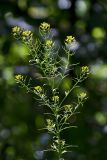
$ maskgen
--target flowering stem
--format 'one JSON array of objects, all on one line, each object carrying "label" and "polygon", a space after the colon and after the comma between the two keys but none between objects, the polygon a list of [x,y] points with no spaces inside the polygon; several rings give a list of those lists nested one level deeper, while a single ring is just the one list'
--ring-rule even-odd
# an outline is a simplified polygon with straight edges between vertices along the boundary
[{"label": "flowering stem", "polygon": [[[71,93],[73,89],[77,87],[79,83],[86,79],[89,73],[89,69],[86,65],[81,68],[81,72],[80,75],[73,79],[76,80],[76,81],[72,87],[69,91],[65,92],[65,97],[60,101],[59,91],[60,85],[63,79],[69,75],[68,71],[70,71],[70,58],[75,54],[70,52],[72,47],[71,47],[76,41],[74,37],[72,36],[67,36],[64,43],[65,45],[64,49],[66,54],[67,62],[62,59],[59,59],[58,52],[60,50],[57,50],[57,54],[53,54],[56,50],[55,44],[53,40],[53,38],[51,38],[51,34],[50,24],[44,22],[40,24],[39,31],[39,32],[42,37],[42,40],[37,39],[39,38],[33,39],[33,34],[31,31],[22,29],[21,28],[17,26],[12,29],[13,36],[17,39],[21,40],[28,48],[29,50],[30,59],[29,61],[32,65],[36,65],[38,69],[40,69],[42,77],[38,77],[40,78],[44,78],[45,79],[45,83],[42,87],[40,86],[36,86],[32,87],[31,79],[29,79],[29,81],[21,75],[20,74],[15,76],[16,83],[17,82],[20,86],[20,87],[24,88],[29,92],[30,92],[34,94],[40,98],[33,97],[37,100],[39,100],[41,105],[46,106],[50,109],[51,113],[46,113],[54,116],[46,120],[47,121],[47,125],[46,129],[53,135],[53,142],[50,149],[48,151],[52,150],[53,151],[57,152],[57,160],[61,160],[63,156],[64,153],[68,152],[67,148],[71,147],[71,145],[67,145],[65,141],[61,137],[61,131],[71,128],[76,126],[71,126],[68,120],[73,115],[79,112],[76,112],[77,108],[78,110],[79,105],[83,105],[83,102],[86,98],[86,93],[81,93],[78,97],[78,103],[74,103],[77,105],[75,106],[71,104],[65,105],[66,106],[63,105],[65,101]],[[48,95],[48,90],[47,85],[50,89],[50,93],[53,95]],[[56,83],[57,77],[61,77],[59,80],[58,84]],[[64,66],[62,66],[62,62],[64,62]],[[77,64],[73,64],[71,65],[75,65]]]}]

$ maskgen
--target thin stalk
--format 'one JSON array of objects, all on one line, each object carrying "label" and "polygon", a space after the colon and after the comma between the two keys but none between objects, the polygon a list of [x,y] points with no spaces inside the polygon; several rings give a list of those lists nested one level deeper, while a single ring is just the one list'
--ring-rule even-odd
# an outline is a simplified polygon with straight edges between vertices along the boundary
[{"label": "thin stalk", "polygon": [[[55,109],[54,116],[55,114],[56,128],[56,135],[58,142],[58,160],[62,159],[61,158],[62,153],[61,152],[61,143],[60,134],[60,130],[58,118],[59,106],[58,107],[57,105],[58,109]],[[51,79],[53,80],[52,83],[52,91],[54,89],[55,85],[55,78]]]},{"label": "thin stalk", "polygon": [[67,95],[67,96],[64,97],[59,106],[60,108],[64,102],[68,96],[69,96],[72,91],[77,85],[80,81],[78,80],[71,89]]},{"label": "thin stalk", "polygon": [[61,148],[60,135],[60,131],[58,119],[57,112],[56,115],[56,131],[58,142],[58,160],[62,159],[61,158]]}]

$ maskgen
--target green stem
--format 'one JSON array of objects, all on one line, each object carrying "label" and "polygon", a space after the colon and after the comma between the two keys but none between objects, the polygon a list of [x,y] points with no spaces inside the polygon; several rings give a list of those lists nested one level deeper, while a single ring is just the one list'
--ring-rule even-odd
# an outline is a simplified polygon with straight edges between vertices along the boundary
[{"label": "green stem", "polygon": [[57,125],[56,129],[58,142],[58,160],[60,160],[61,156],[61,149],[60,136],[60,131],[58,119],[57,112],[56,115],[56,127]]},{"label": "green stem", "polygon": [[[61,143],[60,134],[60,130],[58,118],[59,106],[57,106],[56,110],[55,108],[55,113],[54,113],[56,121],[56,135],[58,142],[58,160],[62,159],[61,158],[62,153],[61,152]],[[54,90],[55,84],[55,78],[53,78],[52,90],[53,88]]]},{"label": "green stem", "polygon": [[67,96],[64,97],[59,106],[60,108],[64,102],[70,94],[74,88],[75,88],[80,81],[78,80],[71,89],[67,95]]}]

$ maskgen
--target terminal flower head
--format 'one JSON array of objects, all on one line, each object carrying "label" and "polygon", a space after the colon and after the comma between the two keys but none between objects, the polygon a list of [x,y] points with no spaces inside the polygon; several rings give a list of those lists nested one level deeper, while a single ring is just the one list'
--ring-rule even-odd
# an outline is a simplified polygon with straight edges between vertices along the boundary
[{"label": "terminal flower head", "polygon": [[53,96],[52,99],[55,103],[59,102],[59,96],[55,95],[57,96]]},{"label": "terminal flower head", "polygon": [[82,100],[86,99],[87,94],[84,92],[83,92],[79,94],[79,99]]},{"label": "terminal flower head", "polygon": [[52,47],[53,45],[53,41],[51,40],[47,40],[45,44],[46,48],[48,49]]},{"label": "terminal flower head", "polygon": [[23,76],[19,74],[20,75],[16,75],[15,78],[16,82],[19,83],[21,81],[23,81]]},{"label": "terminal flower head", "polygon": [[65,44],[69,44],[75,41],[75,38],[72,36],[67,36],[65,40]]},{"label": "terminal flower head", "polygon": [[29,36],[33,33],[32,32],[28,30],[22,32],[22,36],[28,37]]},{"label": "terminal flower head", "polygon": [[13,36],[15,36],[20,35],[21,31],[21,28],[17,26],[13,27],[12,30]]},{"label": "terminal flower head", "polygon": [[22,31],[21,30],[21,28],[17,26],[16,26],[12,28],[12,32],[15,33]]},{"label": "terminal flower head", "polygon": [[66,112],[71,112],[72,111],[72,107],[74,106],[70,105],[65,105],[64,108]]},{"label": "terminal flower head", "polygon": [[50,29],[50,24],[49,24],[45,22],[43,22],[42,24],[41,22],[40,29],[45,31]]},{"label": "terminal flower head", "polygon": [[78,49],[79,45],[79,43],[75,40],[75,36],[74,38],[71,34],[71,36],[67,36],[65,40],[65,45],[67,49],[73,51]]},{"label": "terminal flower head", "polygon": [[23,40],[27,39],[31,39],[33,34],[32,33],[31,31],[27,30],[25,31],[23,31],[22,34],[22,38]]},{"label": "terminal flower head", "polygon": [[48,119],[46,120],[47,122],[47,128],[49,131],[53,131],[55,127],[55,123],[54,125],[53,120]]},{"label": "terminal flower head", "polygon": [[81,68],[81,72],[84,74],[89,74],[89,67],[87,66],[82,66]]},{"label": "terminal flower head", "polygon": [[42,90],[41,86],[38,86],[34,87],[34,93],[36,93],[37,94],[42,92]]}]

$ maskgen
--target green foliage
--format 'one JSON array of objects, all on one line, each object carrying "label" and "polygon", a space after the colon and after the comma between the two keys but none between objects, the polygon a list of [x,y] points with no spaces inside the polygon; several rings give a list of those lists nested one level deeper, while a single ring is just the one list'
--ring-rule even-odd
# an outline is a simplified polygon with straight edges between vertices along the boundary
[{"label": "green foliage", "polygon": [[[51,31],[50,24],[44,22],[40,24],[39,31],[41,37],[40,39],[36,38],[36,39],[33,38],[33,34],[31,31],[22,29],[21,28],[16,26],[17,27],[12,28],[12,32],[14,37],[19,40],[27,46],[29,50],[29,60],[30,64],[35,65],[37,66],[38,70],[41,74],[42,75],[38,78],[40,79],[44,79],[45,81],[42,86],[32,86],[32,82],[31,84],[32,79],[27,80],[27,78],[22,75],[16,75],[15,77],[16,83],[18,83],[21,87],[34,94],[36,100],[38,100],[39,104],[47,107],[50,109],[50,113],[45,113],[51,117],[47,119],[46,120],[46,127],[43,129],[47,129],[48,131],[52,136],[52,141],[51,148],[44,151],[53,151],[57,153],[58,160],[64,159],[63,158],[63,154],[69,151],[70,151],[73,146],[74,145],[68,145],[65,140],[61,138],[61,133],[65,130],[77,127],[70,124],[69,121],[70,118],[78,113],[78,110],[79,106],[82,106],[84,102],[87,98],[86,92],[82,92],[76,96],[75,100],[71,99],[73,101],[66,104],[64,104],[67,98],[75,88],[79,87],[80,83],[85,80],[88,76],[89,72],[89,68],[86,66],[81,67],[80,71],[79,72],[76,76],[77,77],[73,77],[74,85],[68,90],[64,91],[64,96],[65,97],[61,98],[59,92],[59,87],[64,79],[65,79],[65,77],[69,76],[69,71],[74,68],[72,67],[77,64],[74,64],[70,65],[70,61],[71,57],[75,54],[73,47],[77,43],[74,37],[70,36],[67,36],[64,42],[63,50],[65,57],[60,57],[58,52],[59,50],[56,46],[52,36],[51,35]],[[51,94],[47,96],[47,88],[43,86],[49,86],[50,88]],[[66,63],[62,63],[64,58],[67,58]],[[58,83],[55,82],[57,81]]]}]

